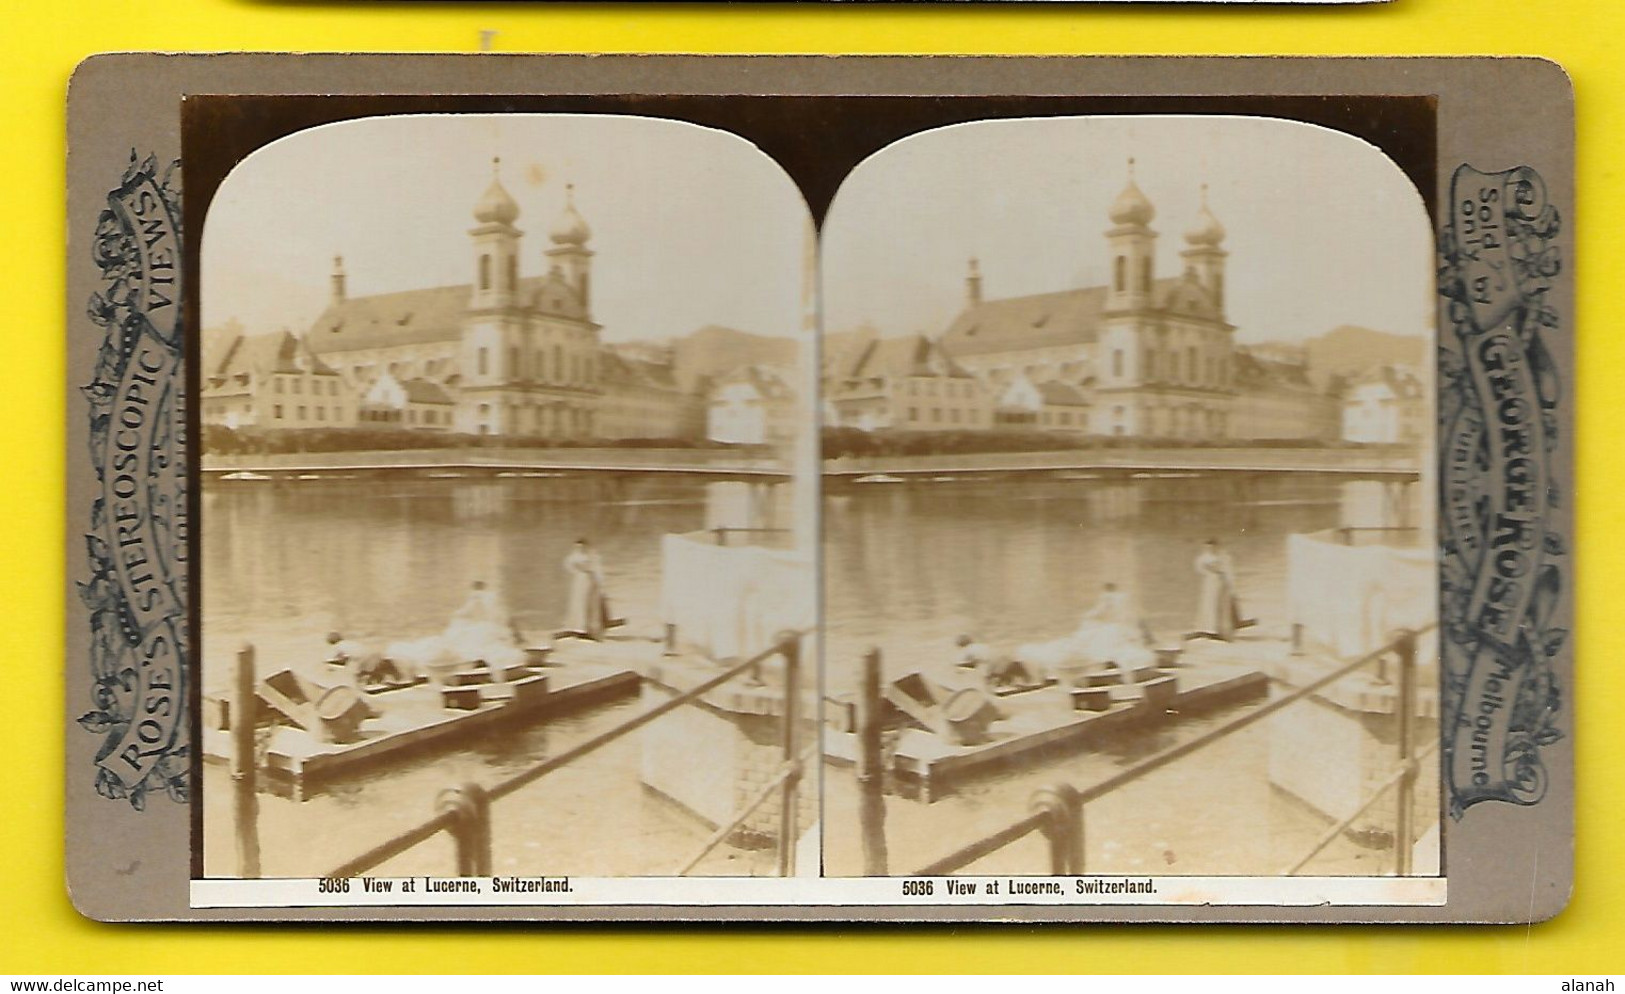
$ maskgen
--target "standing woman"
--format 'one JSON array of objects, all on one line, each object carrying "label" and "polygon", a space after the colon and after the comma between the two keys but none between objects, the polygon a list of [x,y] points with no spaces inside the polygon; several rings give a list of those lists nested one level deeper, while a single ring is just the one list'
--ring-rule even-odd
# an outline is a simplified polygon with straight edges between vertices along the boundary
[{"label": "standing woman", "polygon": [[596,640],[602,637],[608,626],[606,599],[604,594],[602,564],[598,555],[585,537],[576,540],[564,561],[564,568],[570,579],[565,623],[560,635],[571,635]]},{"label": "standing woman", "polygon": [[1236,604],[1235,585],[1232,559],[1221,547],[1216,539],[1208,539],[1194,563],[1195,570],[1202,579],[1192,637],[1205,637],[1228,641],[1236,634],[1239,618]]}]

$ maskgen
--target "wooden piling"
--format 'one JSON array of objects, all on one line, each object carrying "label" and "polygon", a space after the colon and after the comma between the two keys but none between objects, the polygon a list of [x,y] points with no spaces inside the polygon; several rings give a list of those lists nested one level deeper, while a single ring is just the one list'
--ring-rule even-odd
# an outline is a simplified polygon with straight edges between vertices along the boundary
[{"label": "wooden piling", "polygon": [[230,708],[230,775],[233,787],[235,827],[239,872],[241,878],[258,878],[261,874],[258,821],[256,735],[255,648],[250,644],[246,644],[237,652]]},{"label": "wooden piling", "polygon": [[[798,764],[797,730],[800,695],[800,639],[792,635],[782,643],[784,694],[782,741],[784,762]],[[782,786],[778,854],[778,873],[782,878],[793,875],[797,837],[799,768],[786,777]]]},{"label": "wooden piling", "polygon": [[1416,677],[1417,651],[1417,635],[1413,632],[1406,632],[1396,641],[1399,669],[1397,720],[1398,759],[1402,770],[1396,793],[1395,843],[1396,849],[1396,873],[1404,877],[1412,873],[1414,834],[1414,804],[1417,769],[1414,729],[1418,683]]},{"label": "wooden piling", "polygon": [[887,874],[888,859],[885,834],[884,767],[882,738],[881,655],[879,648],[872,648],[863,656],[856,712],[858,759],[857,766],[860,830],[865,876],[883,876]]}]

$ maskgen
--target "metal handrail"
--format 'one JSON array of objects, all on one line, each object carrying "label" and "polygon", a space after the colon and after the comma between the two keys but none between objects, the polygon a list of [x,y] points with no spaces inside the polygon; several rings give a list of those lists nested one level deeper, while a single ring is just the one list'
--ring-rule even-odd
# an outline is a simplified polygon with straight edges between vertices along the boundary
[{"label": "metal handrail", "polygon": [[719,845],[737,830],[758,809],[792,777],[799,777],[803,771],[807,760],[818,751],[819,744],[815,743],[792,761],[787,761],[779,766],[774,773],[746,802],[727,823],[717,828],[705,841],[696,853],[671,875],[685,876]]},{"label": "metal handrail", "polygon": [[[1391,653],[1409,651],[1414,655],[1416,638],[1435,629],[1438,623],[1432,623],[1420,629],[1407,631],[1392,641],[1226,724],[1210,730],[1188,741],[1165,749],[1087,788],[1072,789],[1078,825],[1075,831],[1081,837],[1082,806],[1113,792],[1171,763],[1270,716]],[[923,876],[940,875],[960,869],[1030,834],[1049,823],[1044,812],[1036,812],[990,835],[966,845],[916,871],[913,875]],[[1410,772],[1417,759],[1408,756],[1402,772]],[[1052,854],[1052,863],[1063,866],[1068,860]],[[1414,712],[1405,701],[1404,712]],[[1057,844],[1052,834],[1052,848]]]},{"label": "metal handrail", "polygon": [[1439,743],[1435,740],[1416,754],[1413,758],[1396,766],[1389,777],[1375,788],[1354,811],[1328,828],[1302,857],[1278,875],[1293,876],[1348,829],[1390,791],[1396,787],[1409,776],[1414,775],[1418,764],[1437,750]]},{"label": "metal handrail", "polygon": [[[617,740],[752,669],[771,656],[781,654],[788,656],[799,651],[798,644],[809,630],[797,630],[785,634],[774,645],[615,727],[538,764],[480,791],[486,804],[509,795],[554,771]],[[466,807],[447,806],[437,815],[372,847],[327,873],[327,877],[348,877],[363,873],[425,841],[442,831],[456,831],[469,817]],[[787,714],[794,714],[788,700],[798,691],[790,678],[786,680]],[[787,678],[794,674],[795,667],[786,667]],[[459,869],[464,860],[459,853]]]}]

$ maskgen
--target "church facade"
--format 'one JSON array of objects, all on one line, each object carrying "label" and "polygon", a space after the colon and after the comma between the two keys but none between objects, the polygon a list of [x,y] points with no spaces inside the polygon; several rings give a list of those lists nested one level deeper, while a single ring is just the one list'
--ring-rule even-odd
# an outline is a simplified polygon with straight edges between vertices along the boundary
[{"label": "church facade", "polygon": [[[1226,231],[1205,203],[1184,238],[1182,273],[1165,277],[1156,271],[1155,207],[1131,178],[1109,208],[1103,247],[1108,257],[1108,284],[1013,298],[987,299],[977,259],[970,260],[965,307],[941,336],[943,351],[1005,401],[995,418],[1002,423],[1029,423],[1102,435],[1198,441],[1266,437],[1306,437],[1324,433],[1329,423],[1319,410],[1335,402],[1313,391],[1275,390],[1269,384],[1237,381],[1241,366],[1253,377],[1297,374],[1274,364],[1260,372],[1234,341],[1235,327],[1226,320]],[[1302,407],[1302,417],[1255,418],[1245,395],[1269,387],[1273,404]],[[1019,398],[1062,393],[1064,387],[1069,413],[1040,400],[1017,410]]]},{"label": "church facade", "polygon": [[[245,404],[224,394],[266,377],[239,366],[266,351],[233,345],[204,384],[206,422],[241,426],[298,428],[390,425],[436,431],[564,441],[634,437],[687,439],[703,432],[705,398],[691,389],[679,389],[673,376],[630,345],[623,351],[602,341],[593,314],[591,229],[574,204],[574,188],[567,188],[564,208],[548,230],[542,274],[528,273],[525,233],[517,226],[521,208],[504,187],[493,163],[493,180],[475,204],[468,238],[470,282],[463,284],[364,296],[350,295],[343,258],[334,258],[328,306],[291,350],[310,357],[305,365],[337,374],[349,404],[327,407],[343,417],[293,419],[295,407],[255,405],[251,420],[240,416]],[[213,408],[207,403],[212,391],[223,395]],[[284,356],[279,367],[293,368]]]}]

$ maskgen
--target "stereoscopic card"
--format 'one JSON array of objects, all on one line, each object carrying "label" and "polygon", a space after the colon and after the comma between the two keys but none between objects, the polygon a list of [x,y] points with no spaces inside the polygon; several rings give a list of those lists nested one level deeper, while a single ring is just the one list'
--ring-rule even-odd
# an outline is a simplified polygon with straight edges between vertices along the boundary
[{"label": "stereoscopic card", "polygon": [[575,920],[1505,922],[1550,918],[1568,900],[1574,838],[1571,480],[1573,109],[1564,72],[1534,59],[644,57],[125,54],[81,65],[69,98],[67,807],[69,887],[80,910],[102,920]]}]

